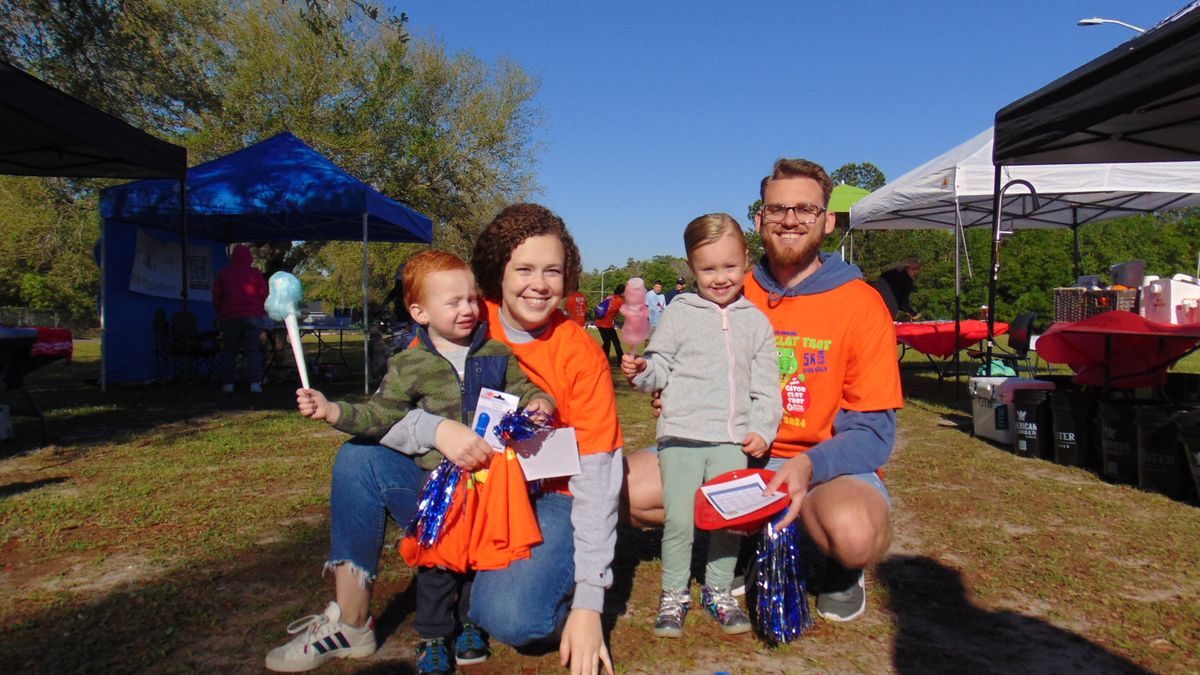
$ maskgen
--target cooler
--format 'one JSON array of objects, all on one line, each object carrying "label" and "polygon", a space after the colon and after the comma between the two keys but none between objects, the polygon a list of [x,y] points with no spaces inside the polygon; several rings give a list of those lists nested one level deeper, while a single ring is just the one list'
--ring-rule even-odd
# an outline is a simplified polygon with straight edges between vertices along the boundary
[{"label": "cooler", "polygon": [[972,377],[968,383],[972,399],[974,434],[1010,446],[1014,444],[1015,422],[1013,394],[1018,389],[1055,389],[1054,383],[1030,378],[1002,377]]},{"label": "cooler", "polygon": [[1185,275],[1176,275],[1171,279],[1158,279],[1151,281],[1142,288],[1142,304],[1145,318],[1159,323],[1176,324],[1181,323],[1177,310],[1187,300],[1200,301],[1200,285],[1192,282],[1193,277]]}]

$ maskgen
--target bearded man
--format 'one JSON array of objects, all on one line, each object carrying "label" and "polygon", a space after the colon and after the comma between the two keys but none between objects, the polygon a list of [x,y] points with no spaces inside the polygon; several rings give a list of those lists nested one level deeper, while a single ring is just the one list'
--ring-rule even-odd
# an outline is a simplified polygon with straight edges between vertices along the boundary
[{"label": "bearded man", "polygon": [[[821,166],[803,159],[780,159],[759,187],[763,205],[754,218],[766,252],[746,280],[744,294],[771,319],[780,356],[782,420],[766,468],[776,471],[767,492],[785,487],[792,501],[779,526],[786,526],[798,517],[810,540],[829,558],[824,578],[815,580],[818,614],[830,621],[850,621],[862,616],[867,606],[863,569],[881,559],[889,544],[891,499],[878,471],[890,457],[894,442],[897,410],[903,406],[892,319],[878,293],[862,280],[860,271],[833,253],[821,253],[821,243],[835,231],[835,216],[826,209],[834,184]],[[644,527],[662,526],[661,477],[653,448],[628,457],[627,514],[632,525]]]}]

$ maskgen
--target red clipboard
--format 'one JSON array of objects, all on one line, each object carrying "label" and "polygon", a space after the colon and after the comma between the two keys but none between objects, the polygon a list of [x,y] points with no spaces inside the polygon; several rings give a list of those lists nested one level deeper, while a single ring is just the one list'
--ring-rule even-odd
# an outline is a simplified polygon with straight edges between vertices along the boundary
[{"label": "red clipboard", "polygon": [[[712,505],[701,490],[696,489],[694,503],[694,516],[695,526],[703,530],[728,529],[741,534],[754,534],[772,517],[787,508],[790,503],[790,499],[781,499],[757,510],[734,519],[726,519]],[[739,469],[722,474],[705,483],[704,486],[711,486],[756,474],[761,476],[764,483],[769,483],[774,476],[774,471],[763,469]]]}]

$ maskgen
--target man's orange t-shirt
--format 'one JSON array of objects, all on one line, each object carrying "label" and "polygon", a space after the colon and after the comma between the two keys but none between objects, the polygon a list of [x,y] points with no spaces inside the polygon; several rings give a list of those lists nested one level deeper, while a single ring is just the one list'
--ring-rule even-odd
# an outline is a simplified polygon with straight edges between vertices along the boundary
[{"label": "man's orange t-shirt", "polygon": [[893,323],[878,293],[862,280],[852,280],[830,291],[813,294],[771,298],[752,273],[747,274],[744,295],[767,315],[774,329],[779,357],[781,401],[784,412],[777,436],[771,448],[771,456],[790,458],[833,436],[835,418],[839,410],[866,412],[903,408],[903,397],[895,354],[896,344]]},{"label": "man's orange t-shirt", "polygon": [[581,327],[586,325],[588,305],[586,294],[578,291],[567,296],[565,300],[565,310],[569,318]]}]

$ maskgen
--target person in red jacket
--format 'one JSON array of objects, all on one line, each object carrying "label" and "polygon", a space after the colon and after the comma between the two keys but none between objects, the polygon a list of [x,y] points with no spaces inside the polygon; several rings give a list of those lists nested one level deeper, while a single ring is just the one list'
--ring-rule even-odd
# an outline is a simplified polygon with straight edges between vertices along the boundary
[{"label": "person in red jacket", "polygon": [[236,358],[239,349],[245,351],[246,368],[251,392],[262,393],[263,359],[260,346],[260,335],[264,327],[265,312],[264,305],[269,292],[266,280],[262,272],[252,266],[252,256],[248,247],[239,243],[233,250],[229,265],[220,271],[216,278],[213,289],[213,300],[222,336],[221,372],[223,393],[232,393]]}]

